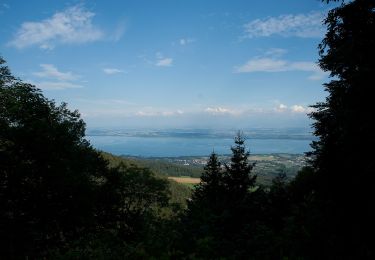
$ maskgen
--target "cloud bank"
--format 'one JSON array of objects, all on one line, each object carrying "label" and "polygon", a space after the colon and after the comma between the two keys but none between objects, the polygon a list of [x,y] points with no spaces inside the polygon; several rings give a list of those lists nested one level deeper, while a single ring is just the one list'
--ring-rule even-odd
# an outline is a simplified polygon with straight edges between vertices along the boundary
[{"label": "cloud bank", "polygon": [[57,67],[52,64],[39,64],[42,70],[31,74],[44,80],[39,82],[33,82],[38,88],[48,90],[57,90],[77,88],[82,88],[83,86],[74,82],[81,76],[75,74],[71,72],[64,72],[60,71]]},{"label": "cloud bank", "polygon": [[294,15],[292,14],[282,15],[275,17],[270,17],[262,19],[257,19],[250,22],[244,25],[244,29],[245,37],[250,38],[263,37],[267,37],[275,35],[279,36],[288,37],[314,38],[321,37],[324,33],[324,27],[322,26],[322,22],[324,18],[324,14],[321,12],[312,12],[308,14],[300,14]]},{"label": "cloud bank", "polygon": [[40,64],[40,66],[42,69],[42,71],[38,72],[34,72],[33,75],[43,78],[50,78],[63,81],[67,81],[74,80],[78,78],[78,76],[73,74],[72,72],[62,72],[57,69],[53,64]]},{"label": "cloud bank", "polygon": [[266,72],[271,73],[278,72],[299,71],[312,73],[308,77],[309,80],[321,80],[328,76],[328,73],[322,71],[316,63],[308,61],[290,61],[280,58],[285,52],[282,51],[282,49],[272,49],[266,52],[264,56],[251,58],[245,64],[235,67],[234,71],[237,73],[245,73]]},{"label": "cloud bank", "polygon": [[62,44],[66,43],[71,44],[78,44],[95,41],[100,39],[105,35],[100,29],[93,25],[92,20],[95,15],[93,12],[85,10],[81,5],[68,8],[64,11],[55,13],[52,17],[46,19],[38,22],[24,22],[15,34],[14,38],[9,44],[18,48],[23,48],[36,45],[43,49],[53,49],[58,44]]}]

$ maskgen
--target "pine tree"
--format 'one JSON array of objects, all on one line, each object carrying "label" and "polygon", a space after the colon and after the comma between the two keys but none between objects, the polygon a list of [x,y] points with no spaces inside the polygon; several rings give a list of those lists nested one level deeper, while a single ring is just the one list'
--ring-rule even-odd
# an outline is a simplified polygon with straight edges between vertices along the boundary
[{"label": "pine tree", "polygon": [[182,241],[180,241],[181,245],[188,245],[187,247],[183,246],[185,254],[191,254],[198,255],[203,258],[208,258],[214,252],[217,245],[218,231],[220,217],[224,209],[223,198],[224,194],[223,183],[223,176],[221,168],[221,164],[218,160],[217,155],[213,152],[210,156],[204,168],[204,171],[201,176],[201,181],[195,188],[191,198],[188,202],[188,207],[185,215],[182,221],[183,231]]},{"label": "pine tree", "polygon": [[255,164],[248,162],[248,158],[250,154],[246,149],[245,140],[242,133],[238,132],[234,139],[235,145],[231,147],[232,154],[231,161],[230,165],[225,164],[225,170],[224,179],[226,187],[226,191],[230,199],[243,199],[250,188],[254,186],[256,179],[256,175],[251,175],[251,172]]},{"label": "pine tree", "polygon": [[[201,176],[201,181],[195,188],[191,199],[188,204],[188,210],[190,218],[194,215],[200,215],[199,218],[207,219],[211,218],[212,215],[220,213],[223,209],[224,205],[223,203],[224,193],[223,174],[221,168],[221,164],[218,160],[217,155],[213,152],[210,156],[208,161],[204,168],[204,171]],[[205,221],[201,219],[200,222]]]},{"label": "pine tree", "polygon": [[212,152],[207,163],[204,168],[204,172],[201,177],[201,183],[205,185],[206,186],[212,185],[217,186],[221,183],[222,174],[221,169],[221,163],[219,162],[217,154],[214,152]]},{"label": "pine tree", "polygon": [[183,222],[184,230],[184,243],[189,243],[189,248],[183,249],[188,252],[193,249],[193,256],[204,259],[211,258],[217,259],[222,258],[229,258],[239,255],[243,258],[241,254],[248,251],[242,249],[249,237],[246,229],[249,225],[249,216],[255,217],[254,210],[257,206],[253,205],[252,196],[247,196],[250,194],[249,189],[254,186],[256,176],[251,176],[251,171],[254,165],[248,162],[249,153],[246,149],[245,142],[243,135],[239,132],[235,138],[235,144],[232,148],[232,155],[230,165],[226,165],[224,170],[221,169],[221,165],[215,153],[211,154],[201,178],[201,182],[197,187],[193,194],[192,199],[189,203],[187,213]]},{"label": "pine tree", "polygon": [[218,160],[217,153],[212,152],[207,163],[204,168],[204,171],[201,176],[201,182],[197,185],[192,200],[204,199],[213,202],[212,200],[217,200],[218,195],[222,192],[223,184],[223,174],[221,168],[221,164]]}]

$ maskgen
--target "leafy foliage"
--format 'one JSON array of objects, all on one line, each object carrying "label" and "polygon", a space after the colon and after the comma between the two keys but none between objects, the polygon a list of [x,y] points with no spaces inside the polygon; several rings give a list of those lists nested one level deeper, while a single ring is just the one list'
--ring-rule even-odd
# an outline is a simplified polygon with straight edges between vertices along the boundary
[{"label": "leafy foliage", "polygon": [[[147,168],[155,174],[155,177],[166,180],[166,174],[164,166],[159,168],[158,160],[154,163],[148,163],[143,160],[139,160],[117,156],[105,152],[101,152],[101,156],[108,162],[110,168],[115,168],[120,167],[131,168],[136,166],[138,168]],[[185,185],[180,184],[173,180],[168,179],[168,186],[170,194],[170,205],[173,205],[172,208],[168,207],[163,209],[163,214],[167,216],[173,215],[175,211],[178,211],[177,208],[185,208],[187,199],[191,197],[192,190]],[[157,169],[162,169],[162,173]],[[168,164],[169,167],[172,164]],[[162,165],[167,164],[166,162]],[[167,168],[170,169],[171,167]]]},{"label": "leafy foliage", "polygon": [[117,243],[122,246],[116,249],[121,251],[125,243],[128,247],[137,244],[141,235],[152,220],[156,208],[165,206],[169,199],[168,184],[166,180],[155,178],[149,170],[133,166],[122,166],[110,169],[106,160],[84,139],[85,125],[77,111],[70,111],[65,103],[58,105],[44,97],[38,89],[13,77],[1,58],[0,77],[0,203],[2,207],[0,213],[0,225],[1,253],[5,258],[44,257],[50,254],[65,255],[65,252],[71,252],[72,248],[85,250],[98,239],[105,238],[104,243]]},{"label": "leafy foliage", "polygon": [[97,185],[94,180],[105,170],[106,165],[83,137],[85,128],[84,122],[80,119],[77,111],[70,112],[65,104],[58,106],[43,97],[39,90],[33,86],[14,79],[6,67],[2,67],[0,95],[0,199],[2,207],[1,216],[2,244],[11,256],[20,252],[28,252],[32,255],[46,248],[52,247],[88,229],[92,225],[95,208],[92,198],[96,191]]},{"label": "leafy foliage", "polygon": [[373,247],[365,238],[375,231],[375,227],[372,220],[375,216],[373,204],[375,197],[373,175],[375,168],[372,152],[362,153],[375,145],[375,128],[371,121],[374,111],[372,104],[372,84],[375,67],[374,35],[375,31],[375,2],[370,0],[356,0],[342,5],[330,11],[325,21],[328,30],[324,39],[320,45],[320,58],[319,63],[322,69],[329,71],[333,79],[325,85],[328,95],[326,101],[313,106],[318,110],[310,115],[314,120],[315,133],[320,139],[313,143],[312,165],[315,170],[319,180],[316,187],[316,198],[322,215],[319,229],[327,230],[320,246],[323,252],[329,256],[344,256],[351,254],[359,258],[366,258],[368,254],[374,254]]}]

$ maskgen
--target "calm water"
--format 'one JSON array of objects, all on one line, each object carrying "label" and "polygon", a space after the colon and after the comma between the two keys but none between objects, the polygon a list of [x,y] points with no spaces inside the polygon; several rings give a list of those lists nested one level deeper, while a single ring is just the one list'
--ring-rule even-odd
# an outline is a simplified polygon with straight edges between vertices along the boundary
[{"label": "calm water", "polygon": [[[214,149],[217,154],[231,154],[230,148],[233,143],[233,139],[217,138],[189,138],[167,137],[137,137],[115,136],[87,136],[87,138],[95,148],[118,155],[125,155],[151,157],[165,157],[188,156],[192,156],[209,155]],[[283,153],[289,153],[300,154],[310,150],[310,140],[273,139],[249,139],[246,143],[251,153],[256,154]]]}]

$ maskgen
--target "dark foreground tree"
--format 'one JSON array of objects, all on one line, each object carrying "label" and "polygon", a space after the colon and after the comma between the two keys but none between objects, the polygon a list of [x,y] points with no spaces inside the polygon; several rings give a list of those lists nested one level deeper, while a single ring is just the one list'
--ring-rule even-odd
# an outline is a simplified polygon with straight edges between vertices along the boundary
[{"label": "dark foreground tree", "polygon": [[201,176],[201,181],[195,188],[190,204],[197,202],[203,201],[207,201],[207,202],[210,207],[214,207],[221,203],[220,194],[223,194],[224,190],[223,176],[223,172],[221,168],[221,163],[219,162],[217,154],[213,152],[210,156],[208,161],[204,168],[204,171]]},{"label": "dark foreground tree", "polygon": [[224,206],[224,191],[223,174],[220,163],[216,154],[212,153],[210,156],[208,161],[201,176],[201,182],[195,187],[191,198],[188,202],[188,208],[184,217],[183,215],[182,224],[183,226],[181,240],[179,245],[184,253],[193,257],[197,256],[206,258],[215,255],[215,250],[217,246],[217,240],[220,239],[220,232],[218,229],[218,224],[220,227],[220,220]]},{"label": "dark foreground tree", "polygon": [[245,140],[243,134],[240,132],[238,132],[234,139],[235,145],[231,147],[232,154],[231,161],[229,165],[225,165],[226,170],[224,176],[227,194],[227,196],[234,201],[243,199],[246,195],[250,188],[254,187],[256,179],[256,175],[251,176],[251,172],[254,166],[255,165],[248,162],[248,158],[250,154],[245,145]]},{"label": "dark foreground tree", "polygon": [[320,208],[321,215],[319,220],[314,222],[320,225],[312,229],[323,231],[316,238],[317,246],[325,257],[348,257],[363,259],[374,255],[374,243],[368,238],[374,235],[375,203],[375,164],[373,148],[375,147],[375,125],[373,121],[375,110],[373,104],[375,65],[375,0],[355,0],[344,4],[330,11],[325,21],[328,30],[324,39],[320,45],[320,58],[319,63],[322,69],[329,72],[332,77],[331,81],[325,85],[328,95],[326,101],[313,106],[318,110],[310,115],[315,121],[315,135],[319,137],[319,141],[313,143],[312,164],[317,176],[316,199]]},{"label": "dark foreground tree", "polygon": [[96,210],[96,223],[95,230],[84,233],[70,241],[67,248],[57,248],[50,254],[51,258],[72,259],[134,259],[155,257],[167,255],[168,238],[162,235],[168,235],[169,229],[165,229],[166,221],[159,218],[157,214],[162,207],[167,205],[169,197],[168,183],[164,179],[156,178],[148,168],[141,168],[134,165],[126,165],[121,163],[120,165],[107,171],[104,181],[95,194]]},{"label": "dark foreground tree", "polygon": [[204,258],[238,258],[245,257],[249,252],[249,245],[254,246],[254,239],[250,238],[255,235],[256,217],[262,215],[257,213],[258,204],[255,200],[257,192],[251,190],[255,184],[255,176],[251,176],[251,172],[253,165],[248,162],[249,153],[246,148],[244,139],[241,133],[238,133],[235,138],[235,144],[232,148],[231,162],[222,169],[216,154],[212,153],[205,167],[205,170],[201,178],[201,182],[196,188],[192,196],[192,200],[188,204],[187,214],[183,219],[182,225],[184,226],[182,234],[182,251],[191,257]]},{"label": "dark foreground tree", "polygon": [[[158,205],[164,205],[167,199],[166,181],[155,179],[149,171],[135,167],[124,167],[117,169],[109,169],[106,162],[98,152],[93,149],[84,137],[85,125],[77,111],[70,111],[65,104],[57,105],[43,96],[40,90],[31,85],[14,78],[5,64],[4,60],[0,58],[0,232],[0,259],[44,258],[52,253],[60,255],[73,249],[84,256],[86,251],[93,252],[98,237],[101,242],[102,248],[109,247],[111,252],[129,249],[123,244],[131,245],[135,241],[140,241],[139,237],[144,230],[146,216]],[[92,258],[98,258],[93,255],[87,254]],[[119,247],[112,247],[117,243]]]},{"label": "dark foreground tree", "polygon": [[12,258],[21,255],[34,256],[66,241],[90,228],[94,221],[94,199],[96,188],[95,179],[101,175],[106,169],[106,164],[90,146],[84,138],[85,123],[80,119],[77,111],[69,111],[64,103],[59,106],[43,97],[40,91],[33,86],[14,79],[2,60],[0,85],[0,202],[1,208],[0,223],[2,252]]}]

